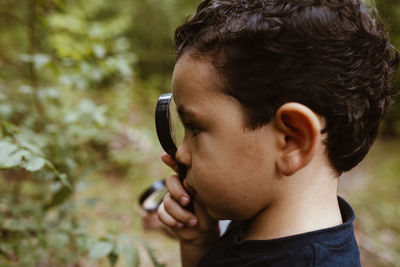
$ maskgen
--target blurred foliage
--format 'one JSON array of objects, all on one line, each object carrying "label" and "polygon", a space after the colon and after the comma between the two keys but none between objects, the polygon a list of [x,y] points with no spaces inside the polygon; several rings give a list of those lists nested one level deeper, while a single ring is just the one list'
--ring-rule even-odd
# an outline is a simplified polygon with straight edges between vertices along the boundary
[{"label": "blurred foliage", "polygon": [[82,259],[92,262],[106,258],[112,267],[122,260],[128,266],[138,266],[140,262],[138,247],[142,247],[149,254],[154,266],[162,266],[149,245],[138,237],[125,235],[111,230],[98,236],[89,229],[90,223],[76,211],[83,205],[93,209],[97,201],[77,199],[77,192],[89,186],[87,177],[96,172],[114,173],[118,176],[134,179],[147,175],[146,163],[158,150],[158,146],[149,122],[141,120],[142,116],[139,105],[142,99],[156,96],[160,89],[168,90],[169,73],[174,63],[172,51],[172,31],[194,4],[187,1],[130,1],[124,0],[108,1],[20,0],[10,1],[0,0],[0,7],[0,235],[0,266],[39,266],[82,265]]},{"label": "blurred foliage", "polygon": [[[397,0],[375,0],[376,6],[379,11],[381,16],[387,25],[390,33],[390,38],[393,45],[400,51],[400,2]],[[389,111],[385,119],[383,130],[383,134],[391,136],[400,136],[400,93],[398,93],[394,100],[394,104],[389,108]],[[396,88],[397,92],[400,92],[400,70],[398,70],[395,76],[393,84],[394,88]]]},{"label": "blurred foliage", "polygon": [[[170,90],[170,76],[174,64],[173,45],[173,32],[177,25],[181,24],[186,16],[194,11],[199,0],[117,0],[111,1],[85,0],[0,0],[0,266],[86,266],[93,263],[110,265],[137,266],[141,263],[141,251],[145,251],[154,266],[162,266],[150,245],[140,237],[126,234],[112,227],[98,233],[92,229],[92,219],[85,212],[95,209],[106,195],[112,195],[114,191],[101,183],[92,182],[93,177],[105,179],[112,177],[137,181],[154,176],[153,162],[160,150],[153,126],[153,116],[154,104],[159,94]],[[400,48],[400,3],[396,0],[376,0],[383,16],[390,26],[391,37],[396,47]],[[398,136],[400,132],[400,101],[396,101],[386,121],[384,133]],[[393,224],[398,212],[390,203],[377,211],[382,218],[382,225],[398,233],[398,224]],[[89,188],[98,193],[96,198],[82,198],[82,193]],[[387,168],[395,177],[397,160]],[[376,199],[360,196],[361,201],[377,201],[382,196],[377,194]],[[102,190],[95,189],[95,184],[103,185]],[[400,78],[394,84],[400,89]],[[142,188],[127,188],[139,192]],[[393,188],[398,188],[398,184],[393,184]]]},{"label": "blurred foliage", "polygon": [[347,186],[341,189],[351,203],[356,212],[357,217],[355,226],[356,230],[356,234],[360,248],[363,261],[363,266],[398,266],[400,259],[400,225],[398,221],[400,214],[399,198],[400,184],[399,174],[400,172],[400,141],[392,140],[383,142],[379,140],[365,160],[359,167],[354,170],[350,177],[343,177],[342,180]]}]

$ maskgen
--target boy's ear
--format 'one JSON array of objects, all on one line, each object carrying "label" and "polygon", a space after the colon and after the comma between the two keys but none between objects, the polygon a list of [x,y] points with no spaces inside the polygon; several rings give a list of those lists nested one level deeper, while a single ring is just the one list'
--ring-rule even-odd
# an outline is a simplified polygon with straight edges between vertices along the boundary
[{"label": "boy's ear", "polygon": [[314,156],[318,145],[321,140],[321,123],[317,115],[310,108],[298,103],[286,103],[279,108],[275,115],[274,120],[279,133],[279,150],[276,164],[279,171],[286,176],[290,176],[310,163]]}]

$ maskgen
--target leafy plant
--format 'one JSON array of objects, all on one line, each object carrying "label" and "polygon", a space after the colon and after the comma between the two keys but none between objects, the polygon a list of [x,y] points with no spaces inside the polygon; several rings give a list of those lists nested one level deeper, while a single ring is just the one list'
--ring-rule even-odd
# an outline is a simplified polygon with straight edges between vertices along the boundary
[{"label": "leafy plant", "polygon": [[[136,247],[142,245],[133,238],[122,238],[116,233],[98,237],[87,229],[87,222],[76,214],[78,202],[75,198],[82,182],[88,174],[105,169],[109,166],[134,165],[146,159],[145,135],[142,129],[132,129],[128,127],[130,150],[120,147],[122,152],[140,154],[135,161],[118,160],[119,153],[113,152],[113,142],[121,133],[121,115],[111,112],[102,97],[107,98],[107,91],[122,90],[126,97],[127,89],[132,83],[134,57],[128,39],[124,37],[130,22],[129,16],[120,16],[128,10],[103,1],[39,1],[29,0],[23,10],[9,8],[14,4],[8,4],[7,14],[19,20],[5,33],[16,37],[12,31],[26,32],[28,39],[14,39],[26,41],[26,46],[18,44],[14,48],[12,61],[7,62],[9,72],[0,76],[0,234],[0,266],[56,266],[61,264],[78,263],[86,258],[92,262],[106,257],[113,267],[124,254],[129,266],[138,266],[139,258]],[[0,66],[5,56],[0,52]],[[24,21],[24,14],[30,19]],[[0,46],[6,45],[0,39]],[[85,205],[93,205],[89,200]],[[0,29],[5,30],[2,23]]]}]

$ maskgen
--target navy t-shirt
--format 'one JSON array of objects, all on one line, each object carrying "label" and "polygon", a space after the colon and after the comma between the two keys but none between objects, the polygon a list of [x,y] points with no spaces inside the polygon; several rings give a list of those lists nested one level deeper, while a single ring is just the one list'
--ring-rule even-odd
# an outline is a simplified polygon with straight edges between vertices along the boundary
[{"label": "navy t-shirt", "polygon": [[358,246],[354,234],[353,223],[355,216],[351,207],[343,198],[338,197],[339,205],[343,221],[343,224],[333,227],[292,236],[268,240],[242,240],[243,235],[248,224],[247,222],[232,222],[227,231],[220,239],[203,257],[199,265],[208,267],[217,266],[238,266],[242,267],[259,266],[277,266],[304,267],[302,266],[334,267],[338,266],[343,267],[361,266]]}]

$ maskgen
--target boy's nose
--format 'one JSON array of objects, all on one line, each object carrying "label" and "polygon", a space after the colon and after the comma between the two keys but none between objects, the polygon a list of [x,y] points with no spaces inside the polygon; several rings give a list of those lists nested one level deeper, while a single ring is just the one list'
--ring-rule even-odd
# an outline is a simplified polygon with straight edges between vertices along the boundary
[{"label": "boy's nose", "polygon": [[177,161],[182,164],[188,167],[191,165],[191,158],[190,151],[184,141],[178,148],[176,153],[175,156]]}]

